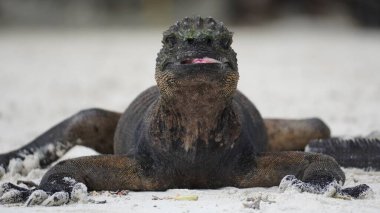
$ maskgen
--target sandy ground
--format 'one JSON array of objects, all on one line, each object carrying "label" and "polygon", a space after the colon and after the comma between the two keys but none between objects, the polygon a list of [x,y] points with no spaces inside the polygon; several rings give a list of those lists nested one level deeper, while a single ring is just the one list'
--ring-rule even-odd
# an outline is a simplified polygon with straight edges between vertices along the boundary
[{"label": "sandy ground", "polygon": [[[23,145],[54,124],[82,109],[98,107],[122,112],[126,107],[142,90],[154,84],[153,78],[156,54],[159,50],[162,29],[154,30],[113,29],[105,31],[99,30],[76,31],[20,30],[13,29],[0,31],[0,153],[6,152]],[[235,38],[233,46],[238,54],[240,75],[239,87],[256,105],[264,117],[276,117],[297,118],[318,116],[328,123],[334,135],[347,136],[365,135],[375,130],[380,130],[380,31],[366,31],[346,26],[326,25],[313,24],[313,27],[300,23],[293,23],[289,25],[277,25],[253,29],[243,28],[235,29]],[[380,207],[380,172],[366,172],[355,169],[345,169],[347,176],[347,186],[363,183],[370,185],[375,192],[374,198],[363,200],[342,200],[317,195],[288,191],[284,193],[279,193],[278,187],[245,189],[227,188],[216,190],[181,190],[175,189],[164,192],[131,192],[125,196],[116,196],[105,193],[92,196],[96,200],[107,200],[107,204],[74,204],[61,207],[54,207],[54,211],[97,212],[107,211],[112,212],[244,212],[257,211],[243,206],[247,198],[263,195],[275,203],[263,202],[259,211],[265,212],[377,212]],[[33,180],[38,181],[46,170],[35,169],[26,177],[8,175],[0,181]],[[30,208],[6,206],[0,206],[0,212],[49,212],[52,208],[36,207]],[[152,200],[152,195],[164,198],[190,194],[199,196],[198,201]],[[68,153],[65,158],[95,153],[83,147],[77,147]]]}]

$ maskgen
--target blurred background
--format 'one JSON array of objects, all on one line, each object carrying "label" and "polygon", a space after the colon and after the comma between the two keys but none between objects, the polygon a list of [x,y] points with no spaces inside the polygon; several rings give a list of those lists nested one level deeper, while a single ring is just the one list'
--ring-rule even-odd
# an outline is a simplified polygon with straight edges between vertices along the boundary
[{"label": "blurred background", "polygon": [[77,27],[102,26],[135,26],[142,27],[146,26],[165,25],[185,16],[193,15],[212,16],[222,20],[227,23],[237,25],[264,24],[294,15],[302,15],[317,18],[329,16],[344,16],[354,23],[363,26],[377,27],[380,26],[380,2],[377,0],[194,0],[190,1],[182,0],[163,0],[159,1],[153,0],[53,0],[0,0],[0,23],[4,26],[22,26]]},{"label": "blurred background", "polygon": [[264,117],[283,117],[287,118],[320,117],[328,123],[334,135],[364,135],[380,128],[380,0],[161,0],[0,0],[0,152],[11,150],[25,143],[58,122],[82,109],[98,107],[121,112],[141,91],[155,84],[154,77],[155,58],[161,46],[162,32],[177,20],[187,16],[211,16],[224,23],[235,33],[233,47],[238,54],[240,78],[238,88],[254,102]]}]

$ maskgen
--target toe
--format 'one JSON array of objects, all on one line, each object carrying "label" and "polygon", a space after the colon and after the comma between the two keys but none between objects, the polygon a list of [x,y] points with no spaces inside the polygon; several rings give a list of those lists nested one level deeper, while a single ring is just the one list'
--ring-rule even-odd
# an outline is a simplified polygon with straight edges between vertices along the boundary
[{"label": "toe", "polygon": [[5,183],[0,186],[0,204],[7,204],[24,202],[32,192],[31,190],[20,187],[15,185],[11,183]]},{"label": "toe", "polygon": [[303,192],[302,187],[304,183],[298,179],[293,175],[286,175],[281,181],[279,187],[280,191],[283,192],[288,189],[290,188],[295,189],[300,192]]},{"label": "toe", "polygon": [[371,198],[374,194],[373,190],[366,184],[362,184],[354,187],[346,188],[345,188],[341,190],[341,193],[344,195],[348,195],[354,198],[358,199],[362,199]]},{"label": "toe", "polygon": [[37,190],[33,192],[29,197],[25,205],[28,206],[39,205],[48,198],[48,194],[44,191],[42,190]]},{"label": "toe", "polygon": [[82,183],[78,183],[74,185],[71,194],[71,200],[74,202],[86,203],[88,202],[88,198],[87,195],[88,195],[87,191],[87,187]]},{"label": "toe", "polygon": [[21,191],[14,189],[10,189],[10,190],[4,193],[0,199],[0,204],[5,204],[20,203],[25,201],[29,195],[30,193],[25,191]]},{"label": "toe", "polygon": [[6,171],[4,167],[0,165],[0,179],[5,175]]},{"label": "toe", "polygon": [[57,192],[50,196],[45,200],[43,201],[41,205],[46,206],[58,206],[63,205],[69,202],[70,201],[69,194],[70,193],[65,192],[61,191],[63,192]]}]

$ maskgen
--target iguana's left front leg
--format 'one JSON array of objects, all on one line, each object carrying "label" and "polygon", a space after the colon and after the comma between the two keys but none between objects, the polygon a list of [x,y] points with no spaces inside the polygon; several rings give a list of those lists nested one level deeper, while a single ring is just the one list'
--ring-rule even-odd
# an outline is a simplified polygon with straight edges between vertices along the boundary
[{"label": "iguana's left front leg", "polygon": [[84,157],[66,160],[59,163],[49,170],[43,177],[39,186],[35,189],[29,190],[18,187],[8,183],[4,184],[0,189],[0,203],[13,203],[26,202],[27,205],[61,205],[71,201],[86,200],[87,190],[133,190],[137,191],[144,190],[161,190],[165,189],[165,183],[159,183],[155,177],[149,176],[155,173],[148,173],[147,169],[142,166],[139,162],[122,155],[105,155],[99,156]]},{"label": "iguana's left front leg", "polygon": [[341,186],[345,183],[345,176],[339,165],[333,158],[326,155],[301,152],[290,152],[263,153],[256,157],[252,171],[243,176],[238,175],[237,182],[237,187],[267,187],[280,185],[280,190],[284,190],[287,188],[295,188],[302,192],[304,191],[318,194],[329,193],[333,196],[334,195],[350,196],[356,198],[361,198],[368,192],[372,190],[367,185],[363,184],[355,187],[343,189]]}]

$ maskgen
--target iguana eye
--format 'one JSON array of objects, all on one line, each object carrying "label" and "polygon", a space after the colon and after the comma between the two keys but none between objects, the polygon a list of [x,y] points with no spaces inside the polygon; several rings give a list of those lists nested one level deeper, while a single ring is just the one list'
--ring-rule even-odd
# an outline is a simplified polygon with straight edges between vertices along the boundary
[{"label": "iguana eye", "polygon": [[232,39],[230,38],[224,38],[220,41],[220,45],[225,49],[226,49],[230,48],[230,46],[232,43]]},{"label": "iguana eye", "polygon": [[170,46],[168,47],[173,47],[177,42],[176,38],[174,37],[176,36],[168,36],[164,39],[165,43],[166,44]]}]

